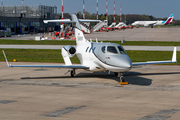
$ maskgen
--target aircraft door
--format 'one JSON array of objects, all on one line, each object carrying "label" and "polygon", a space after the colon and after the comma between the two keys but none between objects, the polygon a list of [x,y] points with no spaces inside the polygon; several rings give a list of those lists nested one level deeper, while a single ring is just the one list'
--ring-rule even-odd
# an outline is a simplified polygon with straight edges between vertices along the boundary
[{"label": "aircraft door", "polygon": [[96,47],[96,49],[94,51],[95,56],[102,62],[104,62],[102,63],[106,62],[106,46],[100,46]]}]

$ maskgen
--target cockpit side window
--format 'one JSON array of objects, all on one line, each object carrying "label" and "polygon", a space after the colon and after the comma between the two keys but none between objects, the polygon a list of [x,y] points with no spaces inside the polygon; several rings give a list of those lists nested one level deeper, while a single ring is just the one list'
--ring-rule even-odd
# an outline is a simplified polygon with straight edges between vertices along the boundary
[{"label": "cockpit side window", "polygon": [[108,46],[107,48],[107,52],[113,53],[117,54],[118,53],[115,47],[113,46]]},{"label": "cockpit side window", "polygon": [[101,49],[104,54],[105,52],[105,47],[104,45]]},{"label": "cockpit side window", "polygon": [[118,46],[119,51],[121,54],[125,54],[126,53],[124,49],[120,46]]}]

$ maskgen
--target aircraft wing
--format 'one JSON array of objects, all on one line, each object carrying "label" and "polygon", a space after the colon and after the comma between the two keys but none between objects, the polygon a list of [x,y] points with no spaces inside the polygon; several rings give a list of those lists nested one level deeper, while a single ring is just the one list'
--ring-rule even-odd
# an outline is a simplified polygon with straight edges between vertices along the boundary
[{"label": "aircraft wing", "polygon": [[89,67],[81,65],[13,65],[9,64],[4,51],[2,51],[3,53],[8,67],[33,67],[37,68],[35,67],[44,68],[65,68],[78,69],[89,69]]},{"label": "aircraft wing", "polygon": [[159,64],[172,63],[176,63],[177,62],[176,59],[176,47],[174,47],[173,56],[172,55],[172,60],[166,61],[152,61],[142,62],[132,63],[132,66],[142,65],[155,64]]}]

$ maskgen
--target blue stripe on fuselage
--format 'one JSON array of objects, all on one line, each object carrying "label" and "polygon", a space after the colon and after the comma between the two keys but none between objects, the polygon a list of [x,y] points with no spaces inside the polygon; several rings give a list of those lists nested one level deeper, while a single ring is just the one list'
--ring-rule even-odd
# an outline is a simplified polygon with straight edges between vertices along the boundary
[{"label": "blue stripe on fuselage", "polygon": [[163,25],[166,21],[162,21]]}]

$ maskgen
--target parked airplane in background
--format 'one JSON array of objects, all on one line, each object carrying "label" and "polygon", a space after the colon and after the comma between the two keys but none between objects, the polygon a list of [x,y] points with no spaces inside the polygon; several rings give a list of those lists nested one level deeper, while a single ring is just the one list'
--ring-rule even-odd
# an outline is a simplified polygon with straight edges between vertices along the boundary
[{"label": "parked airplane in background", "polygon": [[[65,64],[66,65],[60,65],[62,64],[56,65],[12,65],[8,63],[5,53],[3,52],[4,55],[8,66],[11,67],[35,67],[46,68],[44,67],[51,68],[67,68],[71,69],[71,73],[70,71],[72,78],[75,74],[75,70],[78,69],[82,69],[90,71],[110,71],[116,73],[120,79],[121,82],[125,81],[123,74],[128,71],[134,66],[140,65],[155,64],[173,63],[177,62],[176,59],[176,46],[174,49],[172,60],[168,61],[164,61],[146,62],[132,63],[124,48],[121,45],[113,43],[102,43],[97,41],[95,42],[90,41],[86,40],[83,33],[79,22],[95,22],[95,20],[81,20],[76,17],[77,16],[73,14],[71,15],[72,19],[72,20],[68,19],[60,20],[44,20],[44,23],[53,22],[75,23],[76,25],[75,30],[75,34],[77,46],[76,47],[68,45],[64,46],[62,49],[62,54]],[[76,54],[81,64],[79,65],[72,65],[70,58],[74,56]]]},{"label": "parked airplane in background", "polygon": [[151,26],[152,29],[154,25],[155,26],[158,26],[170,24],[173,22],[174,14],[171,14],[169,18],[165,21],[160,20],[154,21],[136,21],[133,23],[131,24],[134,26],[142,25],[146,27]]}]

